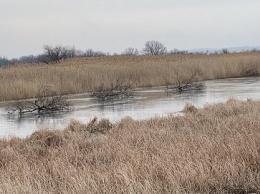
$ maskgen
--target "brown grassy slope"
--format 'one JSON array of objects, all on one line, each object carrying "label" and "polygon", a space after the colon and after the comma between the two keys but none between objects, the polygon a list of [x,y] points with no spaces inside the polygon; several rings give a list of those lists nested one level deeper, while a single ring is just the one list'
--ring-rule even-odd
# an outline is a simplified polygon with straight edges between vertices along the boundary
[{"label": "brown grassy slope", "polygon": [[199,110],[191,106],[186,107],[186,116],[155,118],[143,121],[137,121],[127,118],[111,126],[108,121],[97,122],[93,121],[87,125],[74,121],[63,131],[50,131],[46,130],[35,132],[32,136],[25,139],[14,138],[10,140],[0,140],[0,193],[130,193],[235,193],[260,192],[260,102],[251,101],[243,102],[230,100],[226,103],[211,105]]},{"label": "brown grassy slope", "polygon": [[63,61],[59,64],[52,64],[48,65],[44,64],[30,64],[11,66],[0,68],[0,100],[5,100],[34,97],[36,95],[38,88],[42,85],[52,86],[53,90],[66,93],[75,93],[90,92],[103,83],[109,84],[121,77],[133,79],[136,83],[136,87],[157,86],[166,84],[166,79],[171,83],[176,83],[176,70],[183,77],[187,76],[195,66],[202,70],[203,75],[200,79],[215,79],[231,77],[238,77],[252,75],[259,73],[260,65],[260,52],[254,53],[245,53],[218,55],[178,55],[156,56],[140,56],[134,57],[118,56],[114,56],[95,58],[82,58],[70,59]]}]

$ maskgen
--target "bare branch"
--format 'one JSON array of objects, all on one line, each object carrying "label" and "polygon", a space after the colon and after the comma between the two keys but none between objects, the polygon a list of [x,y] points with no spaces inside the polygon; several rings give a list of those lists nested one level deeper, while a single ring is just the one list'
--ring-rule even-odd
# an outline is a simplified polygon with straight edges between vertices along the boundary
[{"label": "bare branch", "polygon": [[103,101],[108,100],[119,98],[128,98],[133,96],[133,86],[135,82],[134,82],[129,79],[118,78],[115,82],[116,83],[111,83],[110,85],[106,87],[103,82],[91,95]]},{"label": "bare branch", "polygon": [[201,90],[205,88],[205,84],[202,82],[198,81],[200,76],[202,76],[202,74],[201,70],[197,67],[191,69],[189,74],[183,73],[181,68],[175,69],[174,73],[173,78],[174,79],[176,84],[175,85],[171,85],[168,76],[165,80],[166,86],[166,90],[172,90],[180,92],[194,90]]},{"label": "bare branch", "polygon": [[36,97],[37,99],[33,101],[25,101],[21,102],[21,101],[14,103],[10,109],[9,113],[13,113],[18,112],[19,115],[23,115],[23,114],[36,112],[39,114],[44,114],[59,111],[69,110],[70,106],[69,102],[67,102],[67,95],[61,94],[57,94],[57,93],[50,90],[50,87],[45,86],[41,86]]}]

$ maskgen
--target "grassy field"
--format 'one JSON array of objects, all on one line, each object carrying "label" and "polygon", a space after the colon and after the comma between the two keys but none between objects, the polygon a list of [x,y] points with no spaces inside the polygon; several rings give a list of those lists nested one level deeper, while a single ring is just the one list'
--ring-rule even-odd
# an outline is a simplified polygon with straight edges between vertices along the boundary
[{"label": "grassy field", "polygon": [[203,80],[247,76],[259,74],[260,64],[260,52],[253,52],[251,53],[223,54],[221,55],[178,55],[156,56],[138,56],[134,57],[118,56],[112,56],[96,58],[83,58],[69,59],[57,64],[26,64],[10,66],[0,68],[0,101],[35,97],[40,86],[51,86],[53,90],[64,93],[75,93],[92,92],[96,88],[103,83],[108,85],[114,82],[118,78],[128,78],[132,80],[136,83],[135,87],[160,86],[166,84],[166,81],[172,84],[176,83],[176,77],[186,78],[192,70],[196,68],[200,70],[202,74],[198,79]]},{"label": "grassy field", "polygon": [[179,193],[260,193],[260,187],[260,101],[249,100],[245,102],[230,99],[227,103],[208,105],[202,109],[197,109],[189,104],[185,108],[185,116],[170,116],[162,118],[154,118],[142,121],[135,121],[130,118],[126,118],[117,123],[113,124],[106,120],[98,121],[94,120],[87,124],[83,124],[73,120],[67,128],[61,131],[49,130],[41,130],[24,139],[14,138],[6,140],[0,140],[0,193],[76,193],[80,194],[87,193]]}]

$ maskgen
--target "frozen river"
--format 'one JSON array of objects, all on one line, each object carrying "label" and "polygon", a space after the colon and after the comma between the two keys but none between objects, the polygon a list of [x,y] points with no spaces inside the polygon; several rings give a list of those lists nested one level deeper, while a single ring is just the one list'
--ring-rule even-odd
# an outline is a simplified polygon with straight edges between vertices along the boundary
[{"label": "frozen river", "polygon": [[74,106],[73,110],[71,112],[52,115],[42,116],[35,115],[25,116],[21,118],[18,116],[12,116],[8,115],[4,107],[0,108],[0,137],[15,136],[24,137],[31,134],[34,131],[40,128],[62,128],[69,124],[70,119],[76,119],[85,123],[96,116],[99,118],[107,118],[114,122],[124,117],[129,116],[135,119],[144,119],[156,116],[165,116],[170,113],[177,113],[184,109],[185,103],[190,103],[198,107],[202,107],[206,104],[210,103],[223,102],[232,97],[237,99],[246,100],[247,98],[260,99],[260,77],[248,77],[244,78],[236,78],[206,81],[206,89],[199,91],[192,91],[180,93],[167,93],[163,87],[144,89],[140,89],[135,92],[135,97],[130,99],[118,100],[110,102],[101,103],[92,98],[87,94],[74,95],[72,99],[70,99]]}]

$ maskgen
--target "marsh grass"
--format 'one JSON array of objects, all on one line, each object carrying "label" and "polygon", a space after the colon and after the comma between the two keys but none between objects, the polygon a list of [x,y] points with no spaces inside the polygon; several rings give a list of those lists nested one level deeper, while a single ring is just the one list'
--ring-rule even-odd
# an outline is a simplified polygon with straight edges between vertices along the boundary
[{"label": "marsh grass", "polygon": [[56,91],[62,93],[73,93],[92,92],[102,84],[108,87],[118,79],[123,78],[131,79],[136,83],[134,87],[143,87],[158,86],[176,83],[176,71],[185,78],[194,68],[198,68],[202,74],[199,80],[217,79],[235,77],[259,75],[260,61],[260,52],[254,52],[250,53],[244,53],[216,55],[178,55],[156,56],[135,56],[131,57],[125,56],[114,56],[91,58],[78,58],[65,60],[58,64],[25,64],[9,66],[0,68],[0,101],[35,97],[40,86],[44,85],[52,87]]},{"label": "marsh grass", "polygon": [[136,121],[128,117],[112,125],[108,120],[101,120],[93,119],[88,125],[72,120],[69,126],[63,130],[39,130],[26,139],[15,138],[0,140],[0,193],[125,193],[254,193],[259,193],[260,189],[260,102],[250,100],[243,102],[232,99],[227,102],[213,105],[208,105],[202,109],[198,109],[189,104],[184,108],[185,116],[156,117],[148,120]]}]

